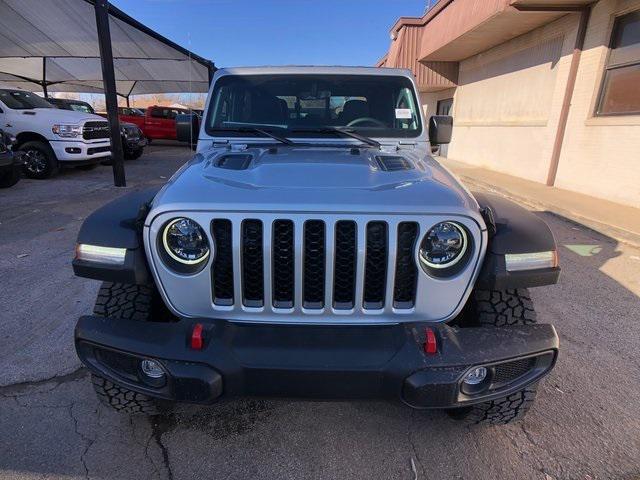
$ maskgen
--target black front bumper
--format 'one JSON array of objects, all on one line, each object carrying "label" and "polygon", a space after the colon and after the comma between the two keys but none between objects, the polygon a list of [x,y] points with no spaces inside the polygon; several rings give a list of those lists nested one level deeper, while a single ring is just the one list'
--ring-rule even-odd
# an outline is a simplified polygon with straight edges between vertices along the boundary
[{"label": "black front bumper", "polygon": [[[149,323],[85,315],[79,319],[75,332],[76,349],[81,360],[92,371],[130,389],[156,397],[182,402],[211,403],[222,397],[256,396],[334,399],[382,398],[399,399],[415,408],[442,408],[462,406],[505,396],[539,379],[552,369],[558,352],[558,337],[552,325],[517,326],[504,328],[453,328],[448,326],[420,323],[374,326],[267,325],[234,323],[222,320],[204,320],[204,347],[200,350],[190,349],[190,337],[197,320],[183,320],[173,323]],[[473,391],[461,386],[464,375],[474,366],[485,366],[490,373],[484,390]],[[147,378],[140,372],[139,363],[144,358],[159,360],[167,373],[160,381]],[[426,328],[431,328],[436,335],[438,350],[436,354],[426,354],[424,348]]]}]

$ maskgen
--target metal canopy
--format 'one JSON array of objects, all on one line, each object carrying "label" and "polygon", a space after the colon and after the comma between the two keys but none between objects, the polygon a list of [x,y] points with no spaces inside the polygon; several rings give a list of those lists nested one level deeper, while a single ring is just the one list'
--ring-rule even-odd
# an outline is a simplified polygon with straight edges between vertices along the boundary
[{"label": "metal canopy", "polygon": [[[47,92],[66,92],[103,93],[102,72],[93,0],[0,0],[0,82],[6,85]],[[138,94],[159,93],[207,92],[210,78],[215,70],[213,63],[185,49],[138,22],[109,4],[109,23],[113,53],[117,95],[125,97]]]}]

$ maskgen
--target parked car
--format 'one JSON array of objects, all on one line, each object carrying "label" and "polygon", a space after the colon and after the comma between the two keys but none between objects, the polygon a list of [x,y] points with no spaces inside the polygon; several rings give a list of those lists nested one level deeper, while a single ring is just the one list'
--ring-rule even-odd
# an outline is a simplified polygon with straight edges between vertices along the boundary
[{"label": "parked car", "polygon": [[172,107],[154,106],[150,106],[143,111],[137,108],[119,107],[119,118],[121,121],[136,124],[142,131],[149,142],[155,139],[176,140],[176,124],[175,119],[177,115],[190,113],[191,111]]},{"label": "parked car", "polygon": [[[166,185],[125,195],[89,215],[80,229],[73,267],[76,275],[102,280],[93,315],[80,317],[75,330],[76,353],[92,374],[93,386],[102,401],[120,412],[158,414],[168,408],[168,402],[210,403],[239,396],[274,396],[316,398],[389,398],[418,409],[439,408],[471,424],[503,424],[521,419],[533,402],[539,382],[553,369],[558,353],[558,337],[552,325],[538,324],[528,288],[557,283],[559,272],[557,248],[552,232],[541,218],[498,195],[470,192],[430,155],[429,144],[447,144],[451,139],[452,117],[431,116],[427,130],[413,74],[409,70],[335,67],[222,68],[215,74],[194,157]],[[189,140],[188,128],[180,131],[181,140]]]},{"label": "parked car", "polygon": [[21,167],[22,163],[21,154],[13,152],[13,146],[15,143],[15,138],[6,133],[2,130],[0,130],[0,188],[7,188],[13,186],[20,180],[21,174]]},{"label": "parked car", "polygon": [[[147,141],[142,132],[137,125],[125,121],[120,115],[120,128],[123,150],[125,159],[137,159],[143,154],[143,150],[147,143]],[[47,100],[53,105],[60,109],[69,110],[93,114],[97,113],[89,103],[80,100],[51,98]],[[105,163],[110,163],[110,161],[106,161]]]},{"label": "parked car", "polygon": [[23,168],[25,175],[31,178],[42,179],[53,176],[61,166],[76,166],[84,168],[92,168],[111,154],[110,149],[109,130],[107,122],[101,117],[84,112],[60,110],[36,94],[24,90],[0,88],[0,124],[6,132],[16,137],[16,148],[24,153],[25,162]]}]

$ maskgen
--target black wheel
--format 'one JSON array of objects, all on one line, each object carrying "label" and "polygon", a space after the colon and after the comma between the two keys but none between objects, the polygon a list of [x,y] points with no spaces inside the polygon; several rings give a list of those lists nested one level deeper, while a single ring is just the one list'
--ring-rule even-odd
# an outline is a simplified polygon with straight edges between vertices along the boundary
[{"label": "black wheel", "polygon": [[132,150],[134,151],[125,150],[124,154],[124,158],[127,160],[134,160],[140,157],[143,153],[143,148],[138,148],[140,149]]},{"label": "black wheel", "polygon": [[20,146],[19,150],[24,152],[23,160],[24,159],[23,171],[26,177],[36,179],[45,179],[54,176],[58,170],[58,162],[52,149],[47,143],[39,141],[30,141]]},{"label": "black wheel", "polygon": [[[104,282],[100,288],[94,308],[94,314],[114,318],[142,321],[162,320],[167,318],[166,308],[162,302],[156,289],[148,286]],[[171,404],[131,390],[118,385],[98,375],[92,374],[92,383],[95,391],[101,402],[122,413],[155,415],[163,413],[168,413],[171,409]]]},{"label": "black wheel", "polygon": [[19,168],[12,168],[8,171],[0,174],[0,188],[7,188],[12,186],[16,184],[20,179],[21,173]]},{"label": "black wheel", "polygon": [[77,168],[77,169],[85,171],[89,171],[95,169],[98,165],[97,163],[93,163],[91,164],[83,165],[75,167]]},{"label": "black wheel", "polygon": [[[474,319],[475,326],[496,327],[503,327],[517,325],[530,325],[536,323],[536,314],[527,289],[510,289],[508,290],[474,290],[470,303],[470,310]],[[463,421],[468,424],[479,425],[501,425],[514,422],[523,418],[533,403],[536,394],[537,384],[533,384],[506,397],[466,407],[448,410],[447,413],[454,419]]]}]

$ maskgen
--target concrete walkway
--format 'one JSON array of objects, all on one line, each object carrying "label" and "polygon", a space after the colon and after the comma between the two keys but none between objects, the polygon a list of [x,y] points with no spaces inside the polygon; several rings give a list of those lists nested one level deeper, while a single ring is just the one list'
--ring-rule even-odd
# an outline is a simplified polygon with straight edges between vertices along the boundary
[{"label": "concrete walkway", "polygon": [[471,189],[477,188],[494,191],[532,208],[546,210],[579,223],[599,232],[629,244],[640,246],[640,208],[634,208],[582,194],[538,183],[438,156],[439,161],[456,175]]}]

